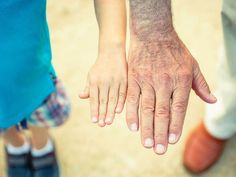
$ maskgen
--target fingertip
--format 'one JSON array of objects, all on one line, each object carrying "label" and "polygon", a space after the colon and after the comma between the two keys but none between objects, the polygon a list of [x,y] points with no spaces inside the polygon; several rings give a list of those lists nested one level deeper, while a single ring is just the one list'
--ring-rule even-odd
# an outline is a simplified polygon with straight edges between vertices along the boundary
[{"label": "fingertip", "polygon": [[123,109],[123,106],[120,105],[119,104],[115,110],[115,112],[119,114],[122,113]]},{"label": "fingertip", "polygon": [[139,131],[138,130],[138,127],[136,123],[133,123],[128,126],[130,130],[130,131],[135,132]]},{"label": "fingertip", "polygon": [[143,145],[144,147],[149,149],[152,148],[153,148],[154,144],[154,140],[151,138],[146,138],[143,143]]},{"label": "fingertip", "polygon": [[209,96],[209,97],[211,101],[211,103],[216,103],[217,101],[217,100],[216,96],[211,93]]},{"label": "fingertip", "polygon": [[80,99],[88,99],[90,97],[86,96],[79,96]]},{"label": "fingertip", "polygon": [[209,95],[209,93],[205,96],[200,96],[201,99],[206,102],[210,104],[213,104],[217,102],[217,98],[211,93]]},{"label": "fingertip", "polygon": [[81,99],[85,99],[89,98],[89,93],[85,92],[83,92],[79,94],[79,96]]},{"label": "fingertip", "polygon": [[168,143],[174,145],[172,144],[176,144],[179,140],[180,138],[180,134],[170,133],[168,139]]},{"label": "fingertip", "polygon": [[106,125],[104,121],[105,120],[99,120],[98,124],[100,127],[104,127]]},{"label": "fingertip", "polygon": [[124,106],[125,103],[125,99],[123,95],[125,94],[120,94],[120,96],[116,107],[115,112],[119,114],[122,113]]},{"label": "fingertip", "polygon": [[113,123],[113,119],[111,118],[106,118],[105,122],[107,126],[108,125],[111,125]]},{"label": "fingertip", "polygon": [[97,123],[98,122],[98,118],[96,117],[92,117],[92,121],[93,123]]},{"label": "fingertip", "polygon": [[154,148],[155,153],[159,155],[164,155],[166,153],[167,149],[167,147],[163,144],[157,144]]}]

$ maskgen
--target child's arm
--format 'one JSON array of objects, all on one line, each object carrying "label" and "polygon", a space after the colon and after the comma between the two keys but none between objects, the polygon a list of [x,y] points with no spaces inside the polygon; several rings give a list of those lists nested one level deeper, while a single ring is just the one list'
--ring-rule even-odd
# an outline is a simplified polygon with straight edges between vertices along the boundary
[{"label": "child's arm", "polygon": [[126,30],[126,13],[125,0],[94,0],[95,6],[96,15],[99,27],[99,50],[97,59],[95,63],[89,72],[87,85],[84,91],[80,96],[82,99],[90,98],[90,106],[91,110],[92,122],[97,123],[101,126],[112,123],[116,113],[122,112],[124,105],[126,96],[127,86],[127,68],[125,48]]}]

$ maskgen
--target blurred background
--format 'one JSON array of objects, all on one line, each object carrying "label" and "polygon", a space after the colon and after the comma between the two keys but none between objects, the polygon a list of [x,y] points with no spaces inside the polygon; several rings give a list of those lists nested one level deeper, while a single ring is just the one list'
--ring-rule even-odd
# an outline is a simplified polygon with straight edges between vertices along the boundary
[{"label": "blurred background", "polygon": [[[48,17],[50,28],[53,53],[53,61],[59,76],[66,86],[72,101],[73,108],[70,120],[62,127],[51,131],[56,140],[57,148],[61,169],[62,177],[158,177],[195,177],[185,170],[182,165],[182,154],[187,136],[190,131],[204,116],[204,103],[192,93],[182,138],[178,145],[170,146],[165,156],[158,156],[154,154],[152,150],[148,150],[142,147],[140,143],[140,137],[138,133],[131,133],[126,127],[124,114],[119,115],[112,126],[101,128],[91,123],[89,115],[89,105],[87,101],[79,100],[78,94],[83,88],[85,83],[88,70],[96,59],[97,51],[98,28],[97,27],[92,0],[48,0]],[[180,36],[193,55],[199,62],[202,69],[212,89],[216,88],[216,60],[218,59],[223,40],[222,35],[220,11],[221,11],[221,0],[179,0],[173,2],[173,10],[175,27]],[[236,171],[236,140],[235,138],[227,144],[226,150],[223,156],[217,164],[207,172],[197,176],[208,177],[235,177]],[[0,140],[1,149],[0,152],[0,177],[5,177],[4,173],[5,169],[2,140]]]}]

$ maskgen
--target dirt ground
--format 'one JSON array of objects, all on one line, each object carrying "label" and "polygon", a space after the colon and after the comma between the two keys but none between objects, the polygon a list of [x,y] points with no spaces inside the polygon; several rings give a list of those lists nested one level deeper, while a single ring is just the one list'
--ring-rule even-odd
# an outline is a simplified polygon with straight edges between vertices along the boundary
[{"label": "dirt ground", "polygon": [[[70,120],[62,127],[51,131],[57,142],[57,149],[61,167],[62,177],[152,177],[196,177],[187,172],[182,165],[182,154],[186,137],[191,130],[200,120],[204,115],[204,103],[196,96],[192,93],[186,118],[184,130],[181,141],[176,145],[170,146],[166,155],[162,156],[155,155],[152,150],[148,150],[143,148],[140,143],[140,138],[138,133],[131,133],[126,127],[124,114],[120,115],[112,126],[104,128],[99,128],[90,122],[89,113],[89,106],[87,101],[82,101],[78,99],[78,94],[83,88],[86,78],[87,72],[95,60],[97,53],[97,45],[98,31],[95,19],[93,5],[92,1],[82,0],[48,0],[48,14],[53,52],[53,61],[60,77],[67,88],[73,104],[73,109]],[[216,86],[216,63],[219,53],[219,49],[222,45],[222,35],[220,15],[221,0],[179,0],[173,2],[173,10],[175,25],[178,32],[184,42],[195,57],[199,62],[203,72],[213,90]],[[236,139],[230,141],[223,156],[217,164],[205,174],[198,176],[205,177],[234,177],[236,174],[236,156],[235,152],[236,144]],[[0,177],[4,176],[5,167],[4,162],[3,148],[1,148],[0,155]],[[2,145],[2,140],[0,140],[0,145]]]}]

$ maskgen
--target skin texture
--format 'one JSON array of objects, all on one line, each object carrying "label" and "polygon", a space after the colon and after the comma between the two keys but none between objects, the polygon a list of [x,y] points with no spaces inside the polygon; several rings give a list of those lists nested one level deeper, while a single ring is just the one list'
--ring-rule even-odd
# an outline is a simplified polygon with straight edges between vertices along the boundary
[{"label": "skin texture", "polygon": [[149,148],[153,148],[157,154],[164,154],[167,149],[168,143],[173,144],[177,142],[180,137],[188,104],[189,95],[192,87],[200,98],[209,103],[216,103],[216,98],[212,95],[206,82],[200,70],[197,62],[190,53],[178,36],[173,27],[171,15],[171,0],[150,0],[146,1],[138,0],[130,0],[131,18],[131,40],[129,54],[127,108],[126,116],[128,127],[133,131],[137,131],[140,125],[141,133],[141,140],[144,147]]},{"label": "skin texture", "polygon": [[156,34],[159,32],[163,33],[168,31],[172,29],[173,28],[172,23],[171,5],[171,1],[169,0],[148,0],[143,2],[142,0],[130,0],[130,7],[131,11],[130,15],[131,25],[131,33],[136,36],[140,40],[147,40],[147,38],[157,38]]},{"label": "skin texture", "polygon": [[92,122],[97,123],[101,127],[112,124],[116,113],[121,113],[123,109],[126,97],[127,91],[127,65],[125,48],[126,26],[126,13],[125,0],[95,0],[95,10],[98,23],[99,27],[99,50],[97,59],[95,63],[90,70],[88,76],[86,88],[85,88],[83,93],[80,94],[80,98],[85,99],[90,98],[90,104],[91,116]]},{"label": "skin texture", "polygon": [[[88,76],[88,83],[85,89],[85,94],[89,93],[90,101],[90,106],[92,121],[94,123],[98,123],[99,126],[103,127],[103,126],[112,124],[115,117],[115,113],[121,113],[123,109],[126,97],[127,87],[127,65],[125,57],[125,52],[120,49],[113,50],[109,50],[105,52],[100,52],[97,60],[90,70]],[[81,98],[84,95],[80,95]]]},{"label": "skin texture", "polygon": [[8,129],[4,134],[4,135],[5,144],[10,144],[16,147],[19,147],[23,145],[25,140],[25,136],[22,132],[16,131],[18,130],[14,127],[12,127]]},{"label": "skin texture", "polygon": [[37,150],[41,149],[46,146],[46,145],[48,141],[49,138],[50,140],[50,136],[47,128],[43,128],[34,126],[29,126],[29,129],[31,133],[31,144],[34,149],[39,149]]},{"label": "skin texture", "polygon": [[[31,142],[31,146],[36,149],[40,149],[44,147],[45,146],[47,142],[50,137],[49,138],[48,130],[47,128],[43,128],[35,127],[30,126],[29,129],[31,134],[30,138]],[[17,127],[10,127],[4,134],[4,139],[6,144],[8,144],[8,143],[16,147],[19,147],[23,145],[25,140],[26,139],[27,139],[23,132],[19,132],[16,128]]]}]

